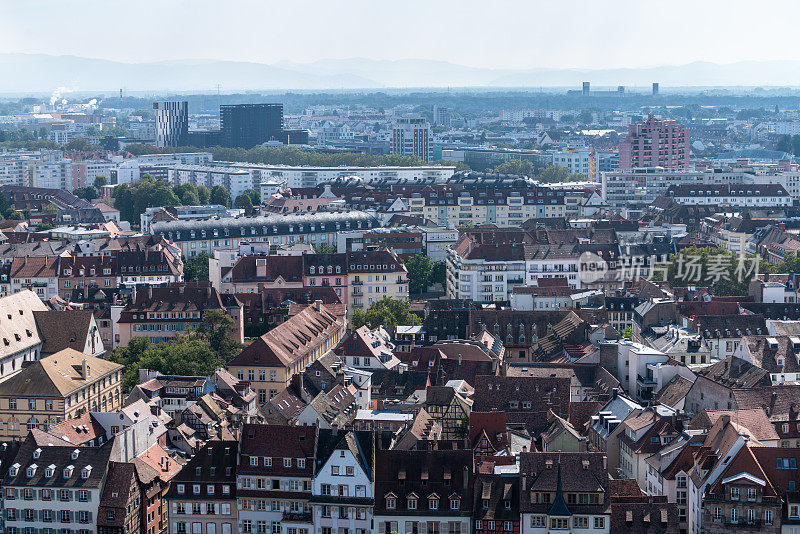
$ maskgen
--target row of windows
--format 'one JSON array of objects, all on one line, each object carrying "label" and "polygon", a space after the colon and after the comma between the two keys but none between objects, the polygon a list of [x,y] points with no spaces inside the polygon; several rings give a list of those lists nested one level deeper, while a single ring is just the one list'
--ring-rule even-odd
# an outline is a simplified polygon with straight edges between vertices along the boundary
[{"label": "row of windows", "polygon": [[19,510],[12,508],[6,508],[6,521],[20,521],[31,522],[38,521],[47,522],[74,523],[88,524],[92,522],[92,514],[88,511],[79,511],[63,510],[57,511],[46,509],[41,511],[30,509]]},{"label": "row of windows", "polygon": [[[197,495],[201,494],[201,484],[192,484],[192,494]],[[180,496],[186,493],[185,484],[177,484],[177,492]],[[206,487],[207,494],[211,495],[215,494],[215,485],[209,483]],[[226,485],[222,485],[222,495],[230,495],[230,485],[224,484]],[[225,474],[229,476],[229,472]],[[231,468],[227,468],[228,470]]]},{"label": "row of windows", "polygon": [[[250,456],[249,463],[250,466],[258,467],[259,463],[265,467],[273,467],[273,457],[266,457]],[[295,463],[298,469],[304,469],[306,464],[306,458],[299,458],[295,459],[287,457],[282,459],[282,464],[284,468],[291,468]],[[263,371],[259,374],[262,376],[261,380],[263,380]],[[254,370],[249,370],[249,375]],[[261,462],[258,458],[262,458]],[[279,460],[277,457],[275,460]]]},{"label": "row of windows", "polygon": [[[549,528],[552,530],[569,530],[570,518],[554,517],[550,517]],[[586,516],[574,516],[571,518],[574,529],[588,529],[590,524],[590,517]],[[536,515],[531,517],[530,526],[533,528],[547,528],[547,516]],[[600,516],[598,517],[593,517],[592,526],[595,529],[604,529],[606,517]]]}]

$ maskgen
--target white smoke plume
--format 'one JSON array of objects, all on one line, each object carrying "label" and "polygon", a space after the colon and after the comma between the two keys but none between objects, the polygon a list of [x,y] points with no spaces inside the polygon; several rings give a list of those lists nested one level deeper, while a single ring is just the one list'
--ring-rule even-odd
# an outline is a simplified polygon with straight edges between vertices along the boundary
[{"label": "white smoke plume", "polygon": [[63,99],[63,95],[72,91],[72,89],[62,86],[55,89],[52,93],[50,99],[50,105],[53,106],[58,102],[61,101],[62,104],[66,104],[66,99]]}]

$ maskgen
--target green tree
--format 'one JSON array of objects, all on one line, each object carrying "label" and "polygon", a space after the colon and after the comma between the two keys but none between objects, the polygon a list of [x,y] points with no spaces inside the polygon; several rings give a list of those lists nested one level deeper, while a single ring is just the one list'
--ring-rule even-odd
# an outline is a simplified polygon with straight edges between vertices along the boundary
[{"label": "green tree", "polygon": [[208,342],[213,350],[227,363],[241,351],[242,345],[236,341],[231,337],[235,332],[237,327],[234,319],[223,310],[211,310],[205,312],[198,328],[198,333],[204,337]]},{"label": "green tree", "polygon": [[672,286],[681,287],[692,285],[709,288],[712,294],[719,296],[732,296],[748,294],[749,283],[755,273],[753,266],[759,259],[751,255],[742,258],[738,255],[720,247],[703,247],[694,246],[683,249],[677,254],[670,256],[666,270],[667,280]]},{"label": "green tree", "polygon": [[244,210],[245,215],[249,215],[254,212],[254,207],[252,202],[251,197],[245,194],[241,194],[236,197],[234,204],[235,208]]},{"label": "green tree", "polygon": [[85,138],[80,137],[70,140],[64,147],[64,149],[70,151],[88,151],[92,150],[96,147],[91,144],[89,140]]},{"label": "green tree", "polygon": [[315,253],[319,254],[330,253],[336,253],[337,251],[336,246],[328,243],[319,243],[312,246],[314,247]]},{"label": "green tree", "polygon": [[226,360],[213,348],[207,338],[203,335],[177,336],[174,341],[150,345],[148,338],[133,338],[125,348],[115,349],[110,359],[125,366],[123,373],[123,385],[127,391],[138,383],[138,369],[149,369],[165,374],[173,374],[193,376],[209,376],[219,367],[225,364]]},{"label": "green tree", "polygon": [[197,195],[201,205],[208,205],[210,202],[210,191],[205,185],[201,185],[197,187]]},{"label": "green tree", "polygon": [[253,205],[254,206],[259,206],[261,203],[261,197],[259,192],[254,189],[248,189],[244,191],[243,190],[243,194],[249,196]]},{"label": "green tree", "polygon": [[58,214],[58,208],[55,204],[49,203],[42,207],[42,213],[54,216]]},{"label": "green tree", "polygon": [[621,332],[621,336],[625,339],[630,340],[632,340],[633,336],[632,330],[630,326],[628,326]]},{"label": "green tree", "polygon": [[114,188],[114,207],[120,211],[120,217],[134,225],[140,223],[140,215],[149,207],[166,207],[179,205],[180,201],[168,184],[162,181],[154,179],[146,174],[145,177],[137,182],[129,184],[121,184]]},{"label": "green tree", "polygon": [[79,198],[82,198],[88,201],[92,200],[99,197],[98,191],[92,186],[88,186],[84,188],[80,188],[73,190],[73,194]]},{"label": "green tree", "polygon": [[359,328],[365,325],[372,329],[382,325],[388,327],[400,325],[417,325],[421,324],[420,318],[410,312],[410,303],[407,301],[394,299],[389,297],[386,297],[373,303],[366,311],[362,310],[356,310],[351,321],[353,328]]},{"label": "green tree", "polygon": [[774,265],[771,265],[765,262],[760,265],[762,265],[760,269],[761,272],[777,273],[800,273],[800,259],[796,252],[788,252],[780,262]]},{"label": "green tree", "polygon": [[213,205],[220,205],[226,207],[230,207],[231,203],[231,199],[229,191],[220,185],[216,185],[211,189],[210,196],[210,203]]},{"label": "green tree", "polygon": [[93,185],[98,191],[102,189],[102,187],[108,184],[108,180],[106,176],[103,175],[99,175],[95,177]]},{"label": "green tree", "polygon": [[186,281],[209,281],[209,262],[210,256],[205,252],[201,252],[201,253],[189,259],[185,257],[183,258],[184,268],[184,277]]},{"label": "green tree", "polygon": [[536,176],[537,180],[546,183],[552,183],[573,181],[585,179],[585,176],[578,174],[572,175],[567,167],[556,165],[551,165],[541,170]]},{"label": "green tree", "polygon": [[433,262],[426,254],[420,253],[411,257],[404,262],[407,270],[409,282],[409,292],[416,294],[425,292],[429,284]]},{"label": "green tree", "polygon": [[528,160],[513,159],[497,166],[492,169],[487,169],[487,172],[507,174],[514,174],[532,177],[536,174],[537,168],[534,163]]},{"label": "green tree", "polygon": [[433,285],[437,283],[441,284],[444,287],[446,287],[446,262],[442,260],[433,262],[429,278],[428,285]]}]

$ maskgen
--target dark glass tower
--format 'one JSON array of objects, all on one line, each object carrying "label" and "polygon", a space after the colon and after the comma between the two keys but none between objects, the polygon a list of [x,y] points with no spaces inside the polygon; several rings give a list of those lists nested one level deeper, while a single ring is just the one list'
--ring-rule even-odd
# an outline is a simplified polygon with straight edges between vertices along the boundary
[{"label": "dark glass tower", "polygon": [[283,126],[283,104],[240,104],[238,105],[220,105],[221,127],[221,133],[220,140],[223,146],[231,147],[250,148],[265,142],[274,140],[286,142]]}]

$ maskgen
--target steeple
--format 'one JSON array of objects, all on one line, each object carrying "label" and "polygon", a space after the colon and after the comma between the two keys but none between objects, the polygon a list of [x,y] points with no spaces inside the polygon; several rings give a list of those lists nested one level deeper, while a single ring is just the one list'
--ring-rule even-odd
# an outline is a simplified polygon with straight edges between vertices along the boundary
[{"label": "steeple", "polygon": [[549,516],[570,516],[571,514],[564,499],[562,485],[561,473],[560,452],[559,454],[558,463],[556,496],[552,505],[548,513]]}]

